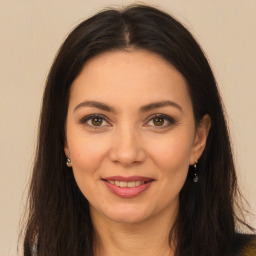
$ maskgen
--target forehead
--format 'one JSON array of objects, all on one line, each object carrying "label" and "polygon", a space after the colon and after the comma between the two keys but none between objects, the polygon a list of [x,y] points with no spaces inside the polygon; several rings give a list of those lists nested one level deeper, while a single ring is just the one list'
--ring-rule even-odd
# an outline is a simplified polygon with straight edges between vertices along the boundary
[{"label": "forehead", "polygon": [[74,101],[77,103],[84,100],[95,100],[114,103],[118,102],[120,107],[133,102],[137,104],[141,104],[159,100],[173,100],[190,103],[190,98],[188,93],[186,81],[182,75],[169,63],[156,54],[142,50],[134,50],[130,51],[114,51],[101,54],[91,59],[86,63],[78,76],[74,81],[71,88],[70,103]]}]

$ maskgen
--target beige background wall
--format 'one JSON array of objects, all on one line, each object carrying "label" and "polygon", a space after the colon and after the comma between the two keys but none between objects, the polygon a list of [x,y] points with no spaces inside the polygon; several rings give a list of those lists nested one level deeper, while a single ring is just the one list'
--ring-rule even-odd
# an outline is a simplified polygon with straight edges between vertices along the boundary
[{"label": "beige background wall", "polygon": [[[17,255],[16,249],[19,223],[25,199],[24,191],[31,172],[39,111],[43,88],[46,76],[57,49],[69,31],[80,21],[97,11],[106,6],[132,3],[132,1],[104,0],[85,1],[87,0],[60,1],[8,0],[4,1],[0,0],[0,164],[0,256],[12,256]],[[256,0],[154,0],[145,2],[161,7],[173,14],[189,28],[199,41],[209,58],[221,90],[227,110],[234,144],[235,158],[238,168],[240,180],[244,193],[248,198],[254,212],[256,212],[256,172],[254,163],[256,156],[256,36]],[[256,227],[256,220],[251,221]]]}]

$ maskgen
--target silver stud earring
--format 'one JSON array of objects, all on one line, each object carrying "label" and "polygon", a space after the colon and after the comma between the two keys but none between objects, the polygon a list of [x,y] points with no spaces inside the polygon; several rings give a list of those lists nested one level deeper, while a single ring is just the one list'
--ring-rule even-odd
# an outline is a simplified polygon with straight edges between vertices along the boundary
[{"label": "silver stud earring", "polygon": [[70,167],[72,166],[71,159],[69,158],[67,158],[66,163],[67,166]]},{"label": "silver stud earring", "polygon": [[198,161],[199,160],[195,159],[194,166],[194,173],[193,182],[196,183],[198,182],[199,178],[197,172],[197,165]]}]

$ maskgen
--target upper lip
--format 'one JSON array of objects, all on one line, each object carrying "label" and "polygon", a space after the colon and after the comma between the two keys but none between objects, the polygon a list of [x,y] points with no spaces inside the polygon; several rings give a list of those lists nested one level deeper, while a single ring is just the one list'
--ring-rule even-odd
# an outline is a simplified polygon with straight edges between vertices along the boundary
[{"label": "upper lip", "polygon": [[106,177],[102,178],[102,180],[113,181],[123,181],[127,182],[136,181],[142,181],[146,182],[154,180],[154,179],[148,177],[138,176],[131,176],[127,177],[119,176],[112,176],[110,177]]}]

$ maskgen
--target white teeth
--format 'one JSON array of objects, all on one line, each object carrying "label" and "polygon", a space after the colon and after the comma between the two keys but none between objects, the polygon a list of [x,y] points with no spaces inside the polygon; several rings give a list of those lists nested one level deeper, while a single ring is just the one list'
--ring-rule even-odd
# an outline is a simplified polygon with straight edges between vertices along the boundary
[{"label": "white teeth", "polygon": [[139,186],[146,183],[144,182],[146,181],[134,181],[130,182],[122,181],[115,181],[109,180],[109,184],[110,183],[117,186],[122,187],[126,187],[130,188]]},{"label": "white teeth", "polygon": [[120,187],[127,187],[127,182],[121,181],[120,183]]},{"label": "white teeth", "polygon": [[135,186],[138,186],[142,183],[140,181],[135,181]]},{"label": "white teeth", "polygon": [[128,187],[135,187],[136,183],[135,181],[133,182],[129,182],[127,183]]}]

